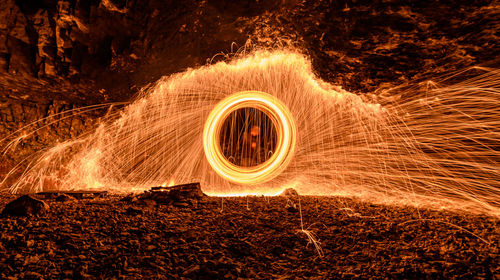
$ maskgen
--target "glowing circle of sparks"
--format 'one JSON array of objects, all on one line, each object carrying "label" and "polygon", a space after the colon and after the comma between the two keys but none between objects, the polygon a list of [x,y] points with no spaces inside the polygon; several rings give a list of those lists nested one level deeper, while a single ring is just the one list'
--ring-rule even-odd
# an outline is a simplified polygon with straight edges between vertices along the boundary
[{"label": "glowing circle of sparks", "polygon": [[[203,143],[205,155],[209,163],[216,173],[222,177],[234,183],[241,184],[258,184],[271,180],[280,174],[287,166],[290,162],[294,152],[296,140],[296,129],[294,121],[288,109],[282,102],[272,95],[263,92],[255,91],[243,91],[232,95],[219,102],[213,109],[209,115],[205,123],[203,135]],[[264,162],[255,166],[245,167],[236,165],[227,160],[220,147],[221,131],[225,119],[233,112],[243,108],[254,108],[259,110],[266,114],[272,122],[276,129],[277,137],[276,149],[272,156]]]}]

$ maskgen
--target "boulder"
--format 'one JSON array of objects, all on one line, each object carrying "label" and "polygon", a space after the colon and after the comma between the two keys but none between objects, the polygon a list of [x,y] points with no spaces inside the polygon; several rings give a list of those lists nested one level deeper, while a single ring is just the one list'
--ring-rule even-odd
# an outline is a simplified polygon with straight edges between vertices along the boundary
[{"label": "boulder", "polygon": [[289,197],[295,197],[299,196],[298,192],[294,189],[292,188],[288,188],[284,190],[283,191],[280,195],[280,196]]},{"label": "boulder", "polygon": [[54,199],[59,202],[64,202],[74,200],[76,199],[73,197],[63,193],[64,194],[61,194]]},{"label": "boulder", "polygon": [[8,203],[2,211],[1,215],[20,216],[37,215],[44,214],[49,208],[48,204],[43,201],[34,198],[28,195],[24,195]]}]

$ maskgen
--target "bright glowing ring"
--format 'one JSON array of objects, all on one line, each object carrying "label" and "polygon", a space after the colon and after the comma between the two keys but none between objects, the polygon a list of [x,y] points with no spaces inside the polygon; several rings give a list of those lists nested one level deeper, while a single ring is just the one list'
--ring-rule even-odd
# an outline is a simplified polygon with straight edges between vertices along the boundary
[{"label": "bright glowing ring", "polygon": [[[240,184],[256,184],[268,181],[279,175],[289,164],[294,152],[296,137],[296,128],[292,117],[286,106],[274,96],[258,91],[244,91],[232,95],[224,99],[216,105],[209,115],[205,123],[203,135],[203,143],[205,155],[209,163],[215,171],[222,177],[232,182]],[[277,141],[275,153],[266,161],[256,166],[246,167],[238,166],[228,161],[222,153],[220,145],[220,133],[225,119],[233,112],[239,109],[248,107],[258,109],[267,115],[271,120],[276,129],[277,135]]]}]

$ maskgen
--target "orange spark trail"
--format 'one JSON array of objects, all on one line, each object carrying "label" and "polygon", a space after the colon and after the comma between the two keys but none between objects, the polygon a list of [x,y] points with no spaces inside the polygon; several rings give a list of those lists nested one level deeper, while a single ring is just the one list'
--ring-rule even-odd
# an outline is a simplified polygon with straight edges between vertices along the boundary
[{"label": "orange spark trail", "polygon": [[[51,188],[74,189],[104,188],[121,192],[138,191],[170,182],[182,183],[198,181],[206,193],[220,195],[277,193],[291,184],[302,194],[356,196],[375,202],[417,205],[423,207],[464,209],[500,216],[500,86],[500,72],[495,69],[475,69],[484,73],[475,78],[450,86],[436,86],[402,91],[394,88],[388,98],[378,96],[379,103],[348,92],[315,77],[309,60],[301,54],[283,50],[271,52],[259,52],[228,62],[222,62],[162,78],[122,111],[104,120],[93,134],[54,146],[30,159],[29,167],[11,188],[13,192],[46,190]],[[254,108],[259,116],[255,118],[238,109]],[[238,151],[247,155],[238,157]]]}]

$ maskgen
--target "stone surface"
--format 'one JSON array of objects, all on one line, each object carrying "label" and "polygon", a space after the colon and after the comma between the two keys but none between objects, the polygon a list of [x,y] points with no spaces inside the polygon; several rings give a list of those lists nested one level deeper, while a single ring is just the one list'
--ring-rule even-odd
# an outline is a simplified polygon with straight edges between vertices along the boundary
[{"label": "stone surface", "polygon": [[[366,279],[495,279],[500,272],[498,233],[498,219],[484,216],[453,212],[378,205],[374,205],[342,197],[301,197],[303,227],[316,236],[324,253],[321,259],[306,235],[301,232],[300,213],[286,211],[287,199],[283,197],[256,197],[224,198],[224,209],[220,197],[208,197],[194,208],[179,208],[163,204],[150,208],[132,206],[127,202],[120,202],[121,197],[109,196],[96,200],[59,203],[48,199],[52,210],[42,217],[34,218],[0,216],[0,279],[40,279],[40,274],[45,279],[96,278],[101,279]],[[0,209],[9,201],[0,192]]]}]

